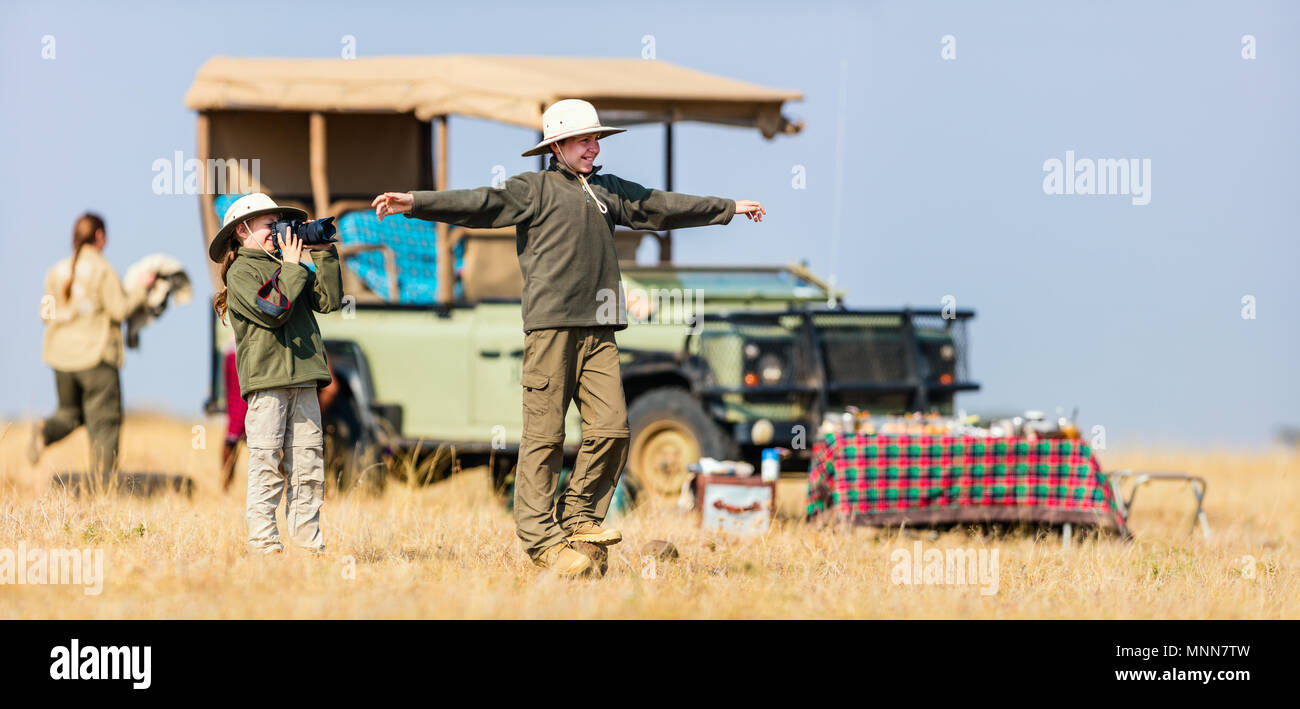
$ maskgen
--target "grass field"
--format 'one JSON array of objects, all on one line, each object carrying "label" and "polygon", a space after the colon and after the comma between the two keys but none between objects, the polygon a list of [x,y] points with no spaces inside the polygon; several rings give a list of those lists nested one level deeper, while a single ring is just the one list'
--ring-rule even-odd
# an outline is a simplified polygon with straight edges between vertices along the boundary
[{"label": "grass field", "polygon": [[[1132,522],[1136,542],[1079,534],[1068,549],[1046,532],[970,528],[945,531],[849,528],[808,524],[800,518],[807,484],[783,482],[779,491],[781,514],[768,535],[742,540],[703,532],[670,501],[650,500],[617,522],[626,539],[611,555],[609,573],[601,580],[560,580],[532,567],[520,548],[509,515],[491,494],[485,469],[470,470],[435,485],[415,489],[396,482],[382,497],[328,496],[322,516],[328,557],[289,553],[269,558],[244,554],[243,468],[228,495],[217,484],[221,426],[209,424],[207,449],[195,449],[193,426],[202,423],[135,414],[123,425],[122,468],[189,474],[197,484],[192,498],[171,494],[145,499],[110,496],[76,498],[49,485],[53,471],[84,468],[87,444],[85,430],[50,448],[35,469],[25,462],[28,421],[0,425],[0,548],[102,548],[104,566],[102,592],[88,596],[81,585],[0,585],[0,618],[1300,618],[1296,533],[1300,531],[1300,456],[1282,450],[1254,453],[1102,452],[1105,468],[1187,470],[1208,478],[1206,509],[1215,534],[1207,541],[1189,533],[1193,498],[1183,485],[1143,489]],[[998,592],[984,596],[976,586],[893,584],[891,552],[920,542],[927,548],[998,550]],[[651,539],[672,540],[681,558],[649,565],[637,553]]]}]

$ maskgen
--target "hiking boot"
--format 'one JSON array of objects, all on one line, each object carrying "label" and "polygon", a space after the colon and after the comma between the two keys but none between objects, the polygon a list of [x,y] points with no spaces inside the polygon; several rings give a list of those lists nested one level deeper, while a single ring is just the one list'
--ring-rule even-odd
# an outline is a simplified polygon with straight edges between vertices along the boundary
[{"label": "hiking boot", "polygon": [[581,524],[573,530],[566,539],[571,542],[587,542],[599,545],[611,545],[619,543],[622,539],[621,532],[615,529],[606,529],[597,523],[589,521]]},{"label": "hiking boot", "polygon": [[44,421],[38,421],[32,429],[27,452],[27,458],[30,464],[34,466],[38,463],[45,446],[44,425]]},{"label": "hiking boot", "polygon": [[547,548],[540,556],[533,560],[534,565],[550,569],[563,576],[577,576],[585,573],[590,570],[592,563],[591,559],[575,550],[565,541]]}]

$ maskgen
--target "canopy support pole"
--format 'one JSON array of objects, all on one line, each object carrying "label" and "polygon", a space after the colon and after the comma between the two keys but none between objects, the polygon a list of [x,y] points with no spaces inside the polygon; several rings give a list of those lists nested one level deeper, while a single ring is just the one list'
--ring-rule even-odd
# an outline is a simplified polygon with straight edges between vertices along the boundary
[{"label": "canopy support pole", "polygon": [[327,152],[325,116],[319,112],[311,112],[309,126],[309,166],[314,206],[314,217],[318,219],[326,216],[329,208],[329,188],[327,172]]},{"label": "canopy support pole", "polygon": [[[674,170],[673,158],[674,154],[674,123],[670,120],[665,122],[665,190],[671,192],[674,188],[673,174]],[[672,261],[672,230],[668,230],[660,237],[659,260],[661,265],[670,265]]]},{"label": "canopy support pole", "polygon": [[[546,168],[546,156],[552,153],[549,148],[538,156],[539,162],[539,170],[543,172]],[[546,107],[546,103],[540,103],[538,109],[539,114],[538,124],[541,125],[541,116],[545,114]],[[537,142],[540,143],[545,139],[544,130],[538,130],[537,135]]]},{"label": "canopy support pole", "polygon": [[[437,267],[438,277],[437,300],[440,305],[450,305],[454,299],[455,266],[452,247],[450,242],[448,224],[439,221],[436,225],[437,243]],[[448,120],[446,115],[440,115],[435,118],[435,181],[434,190],[447,190],[448,180],[447,168],[448,164]]]}]

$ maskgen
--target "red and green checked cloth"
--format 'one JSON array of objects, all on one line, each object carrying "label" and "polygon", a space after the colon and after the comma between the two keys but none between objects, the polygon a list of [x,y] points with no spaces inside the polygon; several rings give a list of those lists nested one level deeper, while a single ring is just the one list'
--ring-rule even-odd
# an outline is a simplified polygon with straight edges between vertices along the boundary
[{"label": "red and green checked cloth", "polygon": [[831,511],[841,517],[865,524],[891,525],[906,522],[921,524],[970,521],[1012,521],[1089,524],[1114,528],[1127,536],[1126,524],[1112,498],[1112,490],[1089,446],[1081,440],[957,437],[946,436],[823,434],[814,447],[810,471],[808,517]]}]

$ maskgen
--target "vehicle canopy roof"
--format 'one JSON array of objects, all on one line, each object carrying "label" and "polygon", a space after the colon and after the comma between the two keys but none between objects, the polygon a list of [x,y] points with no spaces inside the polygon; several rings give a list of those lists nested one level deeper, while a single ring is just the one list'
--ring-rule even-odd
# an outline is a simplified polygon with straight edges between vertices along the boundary
[{"label": "vehicle canopy roof", "polygon": [[[458,114],[539,130],[544,108],[563,97],[591,100],[609,126],[665,123],[665,189],[673,190],[672,127],[677,122],[702,122],[756,129],[767,138],[799,132],[804,124],[781,114],[784,101],[803,99],[800,92],[771,88],[680,67],[667,62],[641,59],[480,55],[432,55],[333,59],[212,57],[201,66],[185,97],[186,106],[197,111],[200,206],[206,240],[220,228],[216,194],[264,191],[275,197],[278,203],[304,208],[316,218],[366,208],[376,191],[397,186],[419,189],[447,189],[447,116]],[[497,282],[482,295],[516,289],[512,241],[489,248],[479,241],[478,256],[465,268],[476,282]],[[446,224],[437,224],[437,302],[453,301],[453,240]],[[671,231],[658,235],[661,262],[671,262]],[[214,287],[220,287],[219,267],[208,264]]]},{"label": "vehicle canopy roof", "polygon": [[800,92],[771,88],[680,67],[664,61],[633,58],[594,58],[482,55],[368,57],[349,60],[329,59],[211,57],[199,70],[184,100],[194,110],[258,110],[413,113],[422,122],[444,114],[484,118],[537,130],[544,107],[563,98],[580,97],[592,102],[601,112],[603,121],[613,125],[671,121],[698,121],[758,128],[765,137],[798,132],[803,125],[780,114],[783,101],[803,99]]}]

